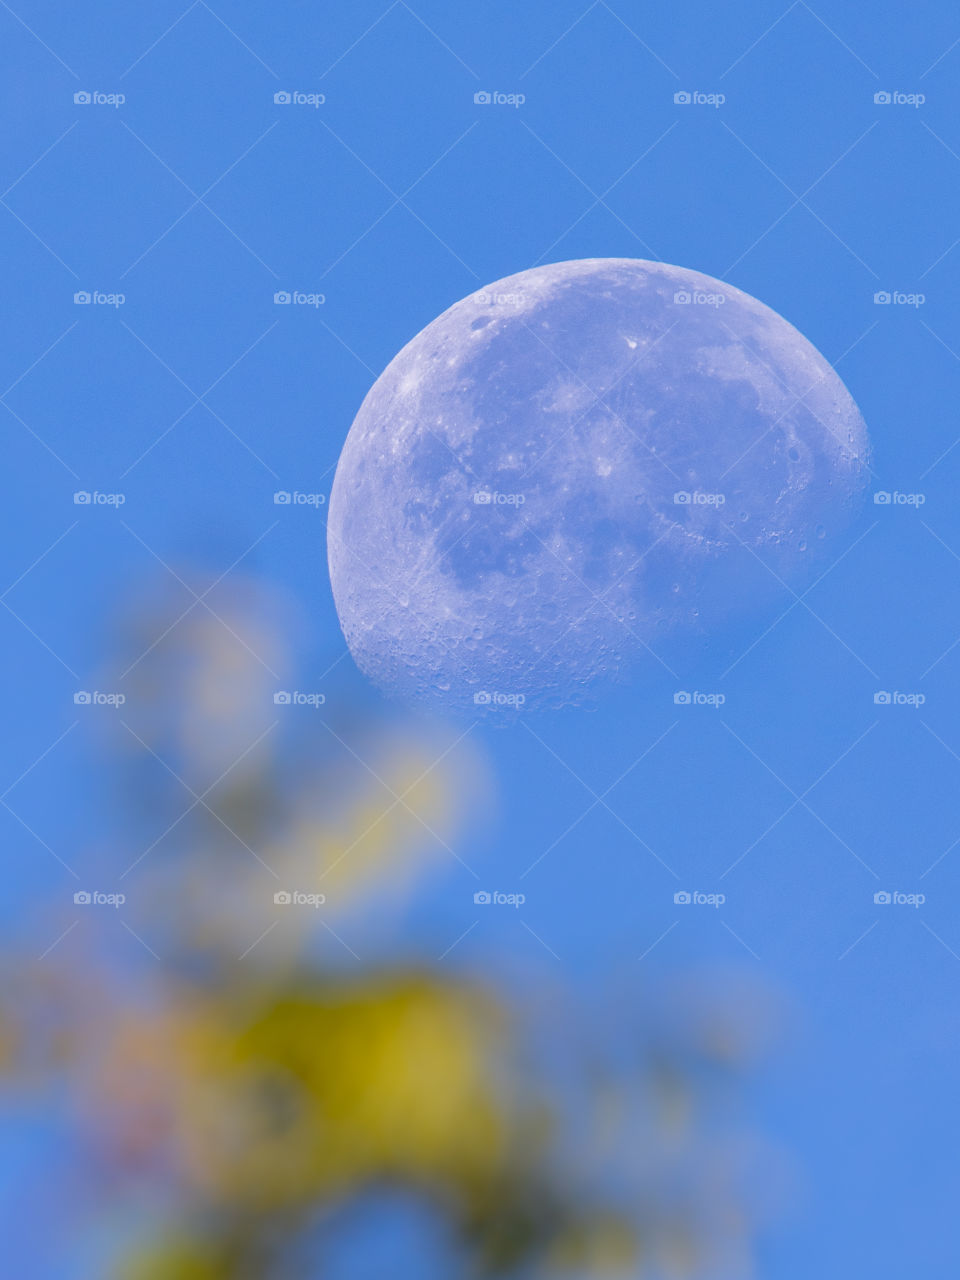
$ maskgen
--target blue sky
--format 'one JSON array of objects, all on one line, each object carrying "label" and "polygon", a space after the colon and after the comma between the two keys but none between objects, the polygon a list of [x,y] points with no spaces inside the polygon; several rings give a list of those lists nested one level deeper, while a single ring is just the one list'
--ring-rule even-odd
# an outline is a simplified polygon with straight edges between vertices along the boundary
[{"label": "blue sky", "polygon": [[[485,916],[449,963],[529,952],[591,991],[610,974],[741,963],[787,995],[793,1031],[755,1098],[766,1131],[795,1157],[800,1173],[786,1221],[762,1240],[762,1274],[777,1280],[820,1274],[956,1275],[955,1068],[960,940],[957,830],[960,529],[956,400],[960,355],[960,136],[955,113],[960,24],[953,5],[744,3],[737,6],[552,3],[269,5],[247,3],[59,6],[21,0],[1,9],[0,251],[6,264],[0,361],[5,449],[2,560],[7,723],[0,776],[7,779],[5,919],[52,927],[71,880],[52,855],[94,843],[109,804],[92,784],[96,732],[75,721],[74,690],[94,687],[110,619],[126,592],[167,562],[198,555],[221,573],[238,561],[292,591],[307,615],[308,673],[323,672],[342,650],[326,575],[322,512],[275,507],[275,489],[327,493],[348,426],[372,381],[404,343],[453,302],[481,285],[544,261],[607,256],[655,257],[721,278],[758,297],[798,327],[836,366],[863,412],[874,446],[872,489],[923,495],[923,504],[872,504],[803,601],[785,592],[773,618],[749,623],[688,658],[682,685],[726,693],[723,709],[673,706],[674,681],[657,675],[615,706],[486,735],[502,790],[498,814],[467,852],[489,886],[528,894],[523,917],[550,952],[503,914]],[[473,921],[472,881],[457,870],[431,902],[422,927],[452,941]],[[673,905],[677,888],[727,894],[721,911]],[[76,490],[125,495],[124,507],[74,504]],[[925,894],[923,907],[874,904],[876,891]],[[874,705],[877,690],[924,694],[924,705]],[[275,305],[277,290],[324,295],[323,305]],[[477,92],[524,95],[522,106],[474,103]],[[725,95],[720,106],[675,103],[682,91]],[[322,105],[274,102],[281,92],[325,96]],[[76,305],[79,291],[125,300]],[[879,291],[924,298],[878,305]],[[74,102],[79,92],[126,100]]]}]

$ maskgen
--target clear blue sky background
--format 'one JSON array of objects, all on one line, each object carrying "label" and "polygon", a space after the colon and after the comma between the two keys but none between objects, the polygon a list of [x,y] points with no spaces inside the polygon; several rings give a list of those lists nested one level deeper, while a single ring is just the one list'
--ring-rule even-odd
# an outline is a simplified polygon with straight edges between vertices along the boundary
[{"label": "clear blue sky background", "polygon": [[[615,969],[742,963],[789,994],[796,1028],[756,1102],[766,1131],[795,1154],[802,1174],[787,1220],[762,1243],[762,1273],[771,1280],[826,1276],[955,1277],[960,848],[958,715],[960,536],[956,395],[960,373],[960,129],[956,110],[960,17],[952,4],[767,3],[660,5],[582,0],[323,4],[161,0],[148,6],[17,1],[0,9],[2,59],[0,381],[5,460],[0,548],[6,720],[0,776],[10,785],[74,722],[73,691],[95,686],[107,620],[123,591],[167,561],[198,552],[221,571],[254,546],[243,566],[281,581],[309,607],[317,672],[339,651],[325,562],[322,512],[275,508],[276,488],[328,492],[340,446],[373,376],[432,318],[474,288],[540,262],[592,256],[656,257],[720,277],[758,297],[798,327],[836,366],[862,409],[874,443],[875,489],[925,493],[924,507],[869,505],[834,568],[767,634],[755,623],[690,659],[681,687],[725,691],[724,711],[673,707],[674,680],[653,675],[640,696],[599,712],[492,735],[488,744],[506,786],[498,825],[470,854],[493,888],[528,893],[524,917],[569,977],[591,984]],[[50,854],[91,842],[102,816],[87,784],[95,735],[82,725],[11,790],[1,816],[6,854],[5,919],[54,919],[73,882]],[[18,1276],[69,1274],[22,1251],[48,1205],[19,1191],[3,1218]],[[456,959],[540,945],[504,913],[484,915]],[[451,940],[474,920],[471,880],[455,872],[424,926]],[[28,1186],[56,1160],[32,1127],[5,1178]],[[74,506],[75,489],[126,493],[123,528],[114,509]],[[723,911],[674,907],[676,888],[727,893]],[[925,693],[923,708],[874,706],[877,689]],[[276,289],[324,293],[323,308],[274,306]],[[926,894],[922,909],[873,904],[878,889]],[[125,294],[123,307],[74,305],[76,290]],[[526,94],[522,107],[474,105],[480,90]],[[722,107],[675,105],[682,89],[727,95]],[[567,835],[567,828],[667,730],[669,734]],[[877,290],[925,294],[923,306],[875,305]],[[282,90],[326,94],[323,107],[273,103]],[[73,103],[76,91],[127,95],[123,106]],[[923,106],[874,103],[877,91],[926,95]]]}]

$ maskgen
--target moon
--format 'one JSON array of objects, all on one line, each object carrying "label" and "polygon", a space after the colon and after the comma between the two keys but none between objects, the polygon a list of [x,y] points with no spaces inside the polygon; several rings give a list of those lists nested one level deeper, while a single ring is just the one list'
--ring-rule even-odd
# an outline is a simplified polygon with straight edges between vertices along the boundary
[{"label": "moon", "polygon": [[728,284],[686,268],[633,259],[590,259],[543,266],[512,275],[469,295],[431,322],[394,358],[365,398],[342,449],[329,502],[328,562],[335,603],[349,649],[360,669],[386,693],[439,708],[578,704],[598,685],[658,658],[676,635],[707,630],[750,609],[758,591],[790,585],[854,516],[866,482],[868,441],[859,409],[829,363],[794,327],[767,306]]}]

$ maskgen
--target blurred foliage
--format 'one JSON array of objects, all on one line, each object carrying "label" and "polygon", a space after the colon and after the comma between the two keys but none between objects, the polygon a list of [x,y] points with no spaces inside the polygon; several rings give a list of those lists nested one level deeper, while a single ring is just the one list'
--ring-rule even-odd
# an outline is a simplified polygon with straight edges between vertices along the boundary
[{"label": "blurred foliage", "polygon": [[[145,1188],[151,1209],[115,1270],[121,1280],[271,1280],[324,1275],[324,1233],[342,1211],[380,1188],[418,1197],[447,1226],[464,1276],[720,1275],[719,1258],[749,1275],[748,1227],[726,1167],[705,1184],[686,1169],[709,1094],[705,1073],[729,1086],[742,1059],[743,1037],[714,1013],[698,1021],[695,1039],[668,1035],[645,1052],[633,1045],[616,1069],[583,1031],[560,1020],[555,1056],[574,1068],[575,1086],[565,1090],[528,1049],[521,1010],[485,985],[433,963],[358,959],[333,927],[387,896],[394,916],[427,873],[436,874],[489,789],[484,763],[471,745],[390,720],[343,693],[309,729],[273,701],[291,666],[290,608],[261,585],[249,582],[211,592],[203,609],[153,595],[126,620],[117,672],[128,699],[108,745],[125,853],[111,864],[128,896],[122,921],[143,947],[143,966],[132,971],[106,949],[71,939],[38,964],[21,965],[7,986],[1,1045],[6,1072],[22,1086],[67,1097],[91,1182],[106,1202]],[[273,892],[288,887],[327,895],[322,912],[274,905]],[[319,937],[345,959],[333,964]]]}]

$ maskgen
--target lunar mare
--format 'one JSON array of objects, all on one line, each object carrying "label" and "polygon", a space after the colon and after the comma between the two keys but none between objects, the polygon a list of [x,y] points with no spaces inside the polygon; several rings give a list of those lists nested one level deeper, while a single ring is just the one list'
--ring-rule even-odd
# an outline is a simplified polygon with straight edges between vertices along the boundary
[{"label": "lunar mare", "polygon": [[672,632],[707,627],[745,606],[756,575],[789,581],[854,514],[866,479],[867,432],[855,403],[832,367],[798,331],[768,307],[734,287],[687,269],[636,259],[571,261],[525,271],[471,294],[433,321],[396,356],[366,396],[342,450],[329,503],[328,560],[336,607],[352,655],[363,672],[389,694],[446,705],[490,705],[492,696],[560,704],[581,701],[585,690],[661,647]]}]

